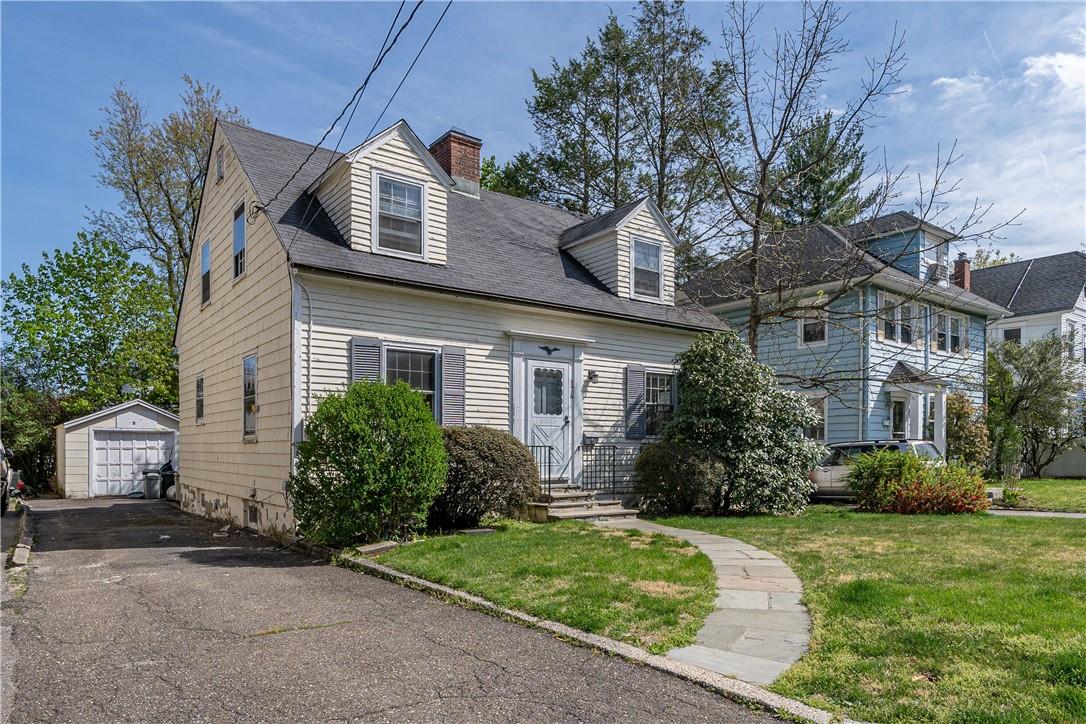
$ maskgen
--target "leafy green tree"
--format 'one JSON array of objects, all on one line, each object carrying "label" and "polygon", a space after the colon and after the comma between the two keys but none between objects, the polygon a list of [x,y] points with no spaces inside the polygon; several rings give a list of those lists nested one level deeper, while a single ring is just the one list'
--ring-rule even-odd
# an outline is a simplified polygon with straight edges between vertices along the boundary
[{"label": "leafy green tree", "polygon": [[734,332],[702,334],[689,349],[676,356],[681,368],[678,375],[680,404],[661,435],[665,442],[689,445],[702,451],[718,464],[719,476],[708,507],[715,514],[744,513],[794,513],[805,508],[811,489],[807,474],[825,454],[825,447],[804,437],[801,429],[817,424],[817,415],[801,394],[780,388],[772,368],[758,362]]},{"label": "leafy green tree", "polygon": [[838,129],[831,110],[815,117],[786,148],[779,172],[785,180],[777,187],[772,210],[782,228],[794,228],[823,223],[833,226],[844,226],[858,220],[867,211],[876,207],[882,197],[878,190],[863,191],[867,153],[862,144],[864,128],[860,124]]},{"label": "leafy green tree", "polygon": [[958,460],[974,468],[983,469],[988,463],[991,450],[988,429],[984,421],[984,417],[965,393],[955,392],[948,395],[946,401],[946,454],[949,459]]},{"label": "leafy green tree", "polygon": [[[1033,476],[1040,477],[1047,466],[1086,434],[1081,396],[1083,387],[1081,364],[1069,354],[1067,340],[1055,335],[1023,344],[1012,341],[992,345],[987,362],[989,409],[989,427],[996,445],[996,461],[1006,461],[1007,456],[1000,446],[1020,440],[1021,458]],[[1003,470],[994,470],[997,476],[1002,478]]]},{"label": "leafy green tree", "polygon": [[512,196],[534,200],[540,200],[542,193],[542,187],[534,160],[528,152],[520,152],[510,161],[500,165],[494,156],[485,157],[481,164],[480,186],[484,189]]},{"label": "leafy green tree", "polygon": [[168,287],[175,315],[179,309],[186,268],[193,244],[205,171],[210,152],[216,118],[237,123],[247,123],[236,108],[225,104],[217,87],[183,76],[185,89],[181,96],[181,107],[157,122],[150,120],[146,106],[121,83],[114,88],[109,105],[102,109],[106,120],[90,133],[100,168],[97,180],[103,185],[120,193],[119,211],[93,211],[90,218],[93,229],[116,241],[127,251],[145,253]]},{"label": "leafy green tree", "polygon": [[637,93],[636,70],[637,55],[629,35],[612,12],[595,40],[590,40],[584,51],[585,60],[595,69],[597,104],[595,108],[594,131],[603,161],[603,170],[594,185],[594,193],[604,208],[616,208],[630,202],[637,184],[634,144],[638,128],[634,115],[633,106]]},{"label": "leafy green tree", "polygon": [[27,484],[39,489],[45,486],[55,471],[54,427],[65,420],[64,402],[37,384],[33,371],[25,369],[13,359],[8,349],[3,354],[3,375],[0,379],[0,426],[5,447],[15,455],[13,465]]},{"label": "leafy green tree", "polygon": [[65,414],[84,414],[109,404],[137,397],[168,408],[177,408],[177,373],[172,348],[174,317],[169,293],[150,266],[133,260],[120,245],[95,234],[80,233],[70,251],[57,251],[51,256],[43,253],[43,261],[35,271],[24,263],[20,273],[9,275],[1,327],[8,339],[7,358],[21,370],[33,370],[35,388],[64,400]]}]

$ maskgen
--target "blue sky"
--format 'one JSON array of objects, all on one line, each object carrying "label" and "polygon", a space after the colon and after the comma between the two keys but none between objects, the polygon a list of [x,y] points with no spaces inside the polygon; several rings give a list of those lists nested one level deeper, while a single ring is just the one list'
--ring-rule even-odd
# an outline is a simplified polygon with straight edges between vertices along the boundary
[{"label": "blue sky", "polygon": [[[4,3],[2,7],[2,182],[0,204],[4,275],[55,247],[67,247],[85,222],[86,208],[109,208],[117,201],[113,192],[98,187],[90,130],[102,121],[100,109],[119,80],[146,102],[155,118],[176,107],[183,72],[216,84],[256,127],[315,143],[368,68],[397,4]],[[918,175],[931,172],[938,143],[959,142],[960,209],[975,197],[994,204],[993,218],[1007,218],[1024,208],[1026,213],[998,246],[1027,257],[1082,247],[1086,235],[1086,9],[1079,3],[851,3],[845,31],[853,50],[824,87],[827,108],[846,100],[864,71],[864,57],[883,49],[895,23],[906,32],[909,65],[902,77],[902,93],[882,106],[883,116],[866,141],[894,166],[910,168],[899,201],[907,208],[916,192]],[[484,152],[505,159],[534,140],[523,102],[531,93],[531,70],[573,55],[606,19],[609,7],[625,18],[633,6],[619,3],[456,3],[384,120],[405,117],[426,142],[455,125],[484,139]],[[370,87],[344,143],[347,148],[360,140],[389,96],[444,4],[428,1]],[[715,3],[692,3],[690,16],[717,42],[725,7]],[[795,4],[773,3],[762,12],[762,27],[794,25],[798,10]]]}]

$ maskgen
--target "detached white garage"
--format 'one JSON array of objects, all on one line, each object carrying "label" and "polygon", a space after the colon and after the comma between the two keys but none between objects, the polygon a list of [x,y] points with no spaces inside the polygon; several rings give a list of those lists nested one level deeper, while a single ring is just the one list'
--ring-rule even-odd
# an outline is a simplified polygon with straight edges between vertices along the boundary
[{"label": "detached white garage", "polygon": [[179,419],[176,415],[141,400],[132,400],[59,425],[56,429],[57,491],[66,498],[79,498],[127,495],[132,492],[143,490],[143,472],[148,469],[157,469],[171,459],[177,468],[176,453]]}]

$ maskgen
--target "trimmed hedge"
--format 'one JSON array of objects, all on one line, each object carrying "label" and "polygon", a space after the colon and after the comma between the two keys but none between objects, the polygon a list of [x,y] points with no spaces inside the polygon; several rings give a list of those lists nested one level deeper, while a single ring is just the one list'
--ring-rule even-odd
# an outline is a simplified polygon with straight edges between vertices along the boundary
[{"label": "trimmed hedge", "polygon": [[306,439],[297,445],[297,469],[288,481],[287,492],[302,533],[315,543],[343,546],[364,542],[406,538],[424,525],[431,503],[445,484],[446,458],[440,430],[421,394],[402,382],[392,385],[362,380],[351,385],[345,393],[326,396],[305,425]]},{"label": "trimmed hedge", "polygon": [[538,468],[531,452],[526,446],[509,433],[486,427],[455,427],[443,429],[443,437],[448,463],[448,472],[444,490],[434,501],[429,512],[429,525],[442,530],[476,527],[484,516],[491,514],[506,517],[516,517],[539,493],[540,488]]},{"label": "trimmed hedge", "polygon": [[644,512],[659,515],[677,515],[714,512],[719,504],[719,493],[725,473],[724,465],[714,460],[705,452],[685,443],[668,441],[657,441],[643,446],[635,462],[637,477],[635,492],[641,497],[641,508]]},{"label": "trimmed hedge", "polygon": [[859,508],[866,511],[909,514],[922,513],[968,513],[986,510],[989,506],[983,478],[970,467],[952,462],[946,465],[935,465],[921,459],[912,453],[890,450],[879,450],[855,456],[851,460],[848,481],[857,498]]}]

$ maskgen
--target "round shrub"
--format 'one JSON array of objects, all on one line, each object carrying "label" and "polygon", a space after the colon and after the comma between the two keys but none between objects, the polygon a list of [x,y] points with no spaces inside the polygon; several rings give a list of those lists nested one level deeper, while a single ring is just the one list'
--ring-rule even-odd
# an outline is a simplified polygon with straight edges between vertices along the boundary
[{"label": "round shrub", "polygon": [[685,443],[662,440],[643,446],[635,462],[637,480],[635,492],[641,497],[641,507],[645,512],[658,515],[676,515],[713,512],[719,505],[718,497],[725,471],[724,466],[703,451]]},{"label": "round shrub", "polygon": [[484,516],[491,514],[510,517],[518,515],[539,493],[540,487],[538,469],[532,454],[526,446],[509,433],[487,427],[453,427],[442,430],[448,465],[445,489],[434,501],[429,514],[430,525],[435,528],[450,529],[476,527]]},{"label": "round shrub", "polygon": [[931,464],[910,453],[890,450],[881,450],[852,457],[850,462],[849,485],[856,494],[860,510],[909,514],[918,513],[965,513],[986,510],[989,504],[983,479],[973,468],[953,462],[946,465]]},{"label": "round shrub", "polygon": [[302,533],[316,543],[336,546],[406,537],[425,524],[427,511],[444,484],[446,473],[446,457],[440,430],[421,394],[402,382],[392,385],[365,381],[353,383],[343,394],[332,394],[324,398],[305,425],[306,439],[297,445],[297,469],[288,482],[288,495]]}]

